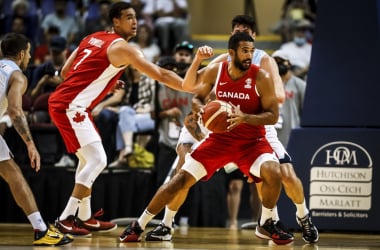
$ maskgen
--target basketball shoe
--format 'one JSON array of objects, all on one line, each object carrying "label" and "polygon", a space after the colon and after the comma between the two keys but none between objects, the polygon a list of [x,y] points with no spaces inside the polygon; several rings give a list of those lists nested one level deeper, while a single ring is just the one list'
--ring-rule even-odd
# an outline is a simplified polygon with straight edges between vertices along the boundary
[{"label": "basketball shoe", "polygon": [[72,242],[73,241],[73,237],[71,235],[62,233],[56,228],[52,225],[49,225],[49,228],[45,231],[34,230],[34,238],[33,245],[38,246],[53,246],[64,245]]},{"label": "basketball shoe", "polygon": [[277,220],[276,222],[275,220],[275,224],[277,228],[286,233],[292,236],[293,237],[294,237],[293,233],[283,224],[281,220]]},{"label": "basketball shoe", "polygon": [[313,224],[311,220],[311,216],[308,214],[303,218],[299,218],[296,216],[297,223],[298,223],[302,230],[302,236],[303,240],[307,243],[315,243],[317,242],[319,238],[319,234],[317,229],[315,225]]},{"label": "basketball shoe", "polygon": [[171,241],[174,229],[171,228],[167,226],[165,226],[165,224],[161,222],[156,228],[146,234],[145,239],[145,241]]},{"label": "basketball shoe", "polygon": [[[262,226],[259,222],[257,226],[256,225],[256,230],[255,232],[256,236],[262,239],[266,239],[271,240],[275,243],[279,245],[284,245],[289,243],[293,241],[294,237],[283,231],[279,229],[271,218],[268,218]],[[258,221],[260,222],[260,218]]]},{"label": "basketball shoe", "polygon": [[91,236],[91,232],[87,229],[80,226],[76,218],[72,215],[69,215],[65,220],[61,220],[60,222],[59,218],[56,220],[55,225],[62,233],[67,233],[71,234],[75,236],[79,236],[86,237]]},{"label": "basketball shoe", "polygon": [[98,219],[97,218],[101,217],[104,213],[103,209],[101,209],[95,213],[92,217],[85,221],[81,221],[78,218],[78,222],[79,220],[80,222],[80,226],[90,231],[107,232],[114,230],[117,228],[117,224],[107,221],[102,221]]},{"label": "basketball shoe", "polygon": [[137,242],[141,241],[141,235],[143,231],[137,221],[133,221],[132,223],[128,225],[122,234],[119,238],[121,242]]}]

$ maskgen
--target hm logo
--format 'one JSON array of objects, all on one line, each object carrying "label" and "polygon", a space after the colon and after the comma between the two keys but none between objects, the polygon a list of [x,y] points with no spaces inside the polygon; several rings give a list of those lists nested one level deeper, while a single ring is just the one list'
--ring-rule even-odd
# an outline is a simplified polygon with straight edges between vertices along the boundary
[{"label": "hm logo", "polygon": [[346,141],[334,141],[323,145],[317,149],[312,157],[310,162],[312,166],[327,166],[350,167],[372,167],[373,162],[371,157],[365,148],[358,144],[352,142]]},{"label": "hm logo", "polygon": [[331,161],[335,161],[332,164],[337,166],[342,165],[350,165],[357,166],[358,164],[357,158],[355,150],[350,150],[350,149],[346,147],[340,146],[333,150],[329,149],[325,150],[326,154],[326,159],[325,164],[327,165],[331,165]]}]

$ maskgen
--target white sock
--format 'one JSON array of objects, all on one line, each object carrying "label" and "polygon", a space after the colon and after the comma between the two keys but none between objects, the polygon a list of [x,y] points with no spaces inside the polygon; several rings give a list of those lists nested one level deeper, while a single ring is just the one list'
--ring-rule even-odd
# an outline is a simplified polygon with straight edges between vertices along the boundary
[{"label": "white sock", "polygon": [[46,225],[42,218],[42,217],[39,211],[37,211],[27,216],[27,217],[31,224],[34,230],[45,231],[47,230],[47,226]]},{"label": "white sock", "polygon": [[141,216],[139,217],[138,222],[142,230],[145,230],[146,225],[148,224],[151,219],[154,219],[152,218],[156,215],[151,214],[148,210],[145,209]]},{"label": "white sock", "polygon": [[177,212],[177,211],[170,210],[167,206],[165,208],[165,212],[164,217],[162,221],[165,225],[166,226],[170,228],[172,228],[172,223],[175,216]]},{"label": "white sock", "polygon": [[272,211],[272,219],[276,222],[280,220],[278,212],[277,206],[275,206]]},{"label": "white sock", "polygon": [[306,203],[304,199],[303,202],[300,204],[295,204],[297,210],[296,215],[296,216],[301,219],[305,217],[305,216],[309,214],[309,211],[306,205]]},{"label": "white sock", "polygon": [[264,225],[265,223],[268,219],[272,219],[272,217],[273,209],[269,209],[267,208],[262,205],[262,209],[260,221],[260,225]]},{"label": "white sock", "polygon": [[78,199],[71,196],[64,210],[59,218],[59,220],[65,220],[68,216],[72,215],[76,215],[75,214],[78,208],[81,201]]},{"label": "white sock", "polygon": [[91,196],[90,196],[83,198],[80,203],[78,209],[78,218],[83,221],[87,221],[90,217],[91,218],[92,213],[91,208]]}]

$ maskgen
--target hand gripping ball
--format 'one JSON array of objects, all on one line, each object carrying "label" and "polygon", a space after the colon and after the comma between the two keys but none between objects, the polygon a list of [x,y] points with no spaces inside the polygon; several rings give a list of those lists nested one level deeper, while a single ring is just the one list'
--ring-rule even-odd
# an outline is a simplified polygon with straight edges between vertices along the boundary
[{"label": "hand gripping ball", "polygon": [[203,108],[203,112],[201,115],[203,126],[207,128],[209,130],[215,133],[220,133],[227,132],[227,129],[230,124],[226,121],[229,117],[229,113],[230,115],[233,111],[233,106],[228,103],[224,101],[219,100],[215,100],[206,104]]}]

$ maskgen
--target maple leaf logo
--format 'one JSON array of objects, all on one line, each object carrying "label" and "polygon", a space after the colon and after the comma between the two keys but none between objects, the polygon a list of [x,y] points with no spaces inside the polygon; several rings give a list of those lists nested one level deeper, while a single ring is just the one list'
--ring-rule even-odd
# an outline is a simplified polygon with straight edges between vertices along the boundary
[{"label": "maple leaf logo", "polygon": [[73,116],[73,121],[77,123],[82,123],[80,122],[84,121],[85,117],[85,115],[83,115],[78,112],[77,111],[74,118]]}]

